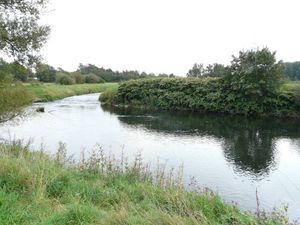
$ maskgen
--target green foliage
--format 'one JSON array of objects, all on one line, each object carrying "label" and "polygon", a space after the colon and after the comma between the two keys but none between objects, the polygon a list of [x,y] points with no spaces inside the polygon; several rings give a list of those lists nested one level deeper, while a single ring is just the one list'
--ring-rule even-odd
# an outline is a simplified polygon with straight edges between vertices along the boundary
[{"label": "green foliage", "polygon": [[103,83],[104,81],[102,78],[94,74],[87,74],[85,78],[87,84],[88,83]]},{"label": "green foliage", "polygon": [[[137,71],[124,71],[120,72],[118,71],[114,71],[110,69],[100,68],[94,65],[90,64],[85,65],[81,64],[80,63],[78,71],[83,74],[94,74],[100,77],[106,82],[114,82],[125,81],[133,79],[138,79],[150,77],[154,77],[156,76],[152,73],[148,74],[144,72],[141,73]],[[174,74],[166,75],[168,74],[161,74],[157,76],[167,77],[165,76],[174,77]]]},{"label": "green foliage", "polygon": [[39,64],[36,69],[36,77],[42,82],[55,82],[56,80],[56,70],[52,66],[45,64]]},{"label": "green foliage", "polygon": [[300,63],[299,61],[297,62],[287,62],[283,64],[284,68],[284,73],[287,78],[291,80],[298,81],[300,80]]},{"label": "green foliage", "polygon": [[36,62],[39,57],[37,53],[41,48],[45,42],[49,34],[50,28],[47,26],[42,26],[39,21],[47,2],[46,0],[6,0],[0,2],[0,51],[5,54],[16,59],[18,61],[23,64],[31,65]]},{"label": "green foliage", "polygon": [[[286,116],[299,116],[300,105],[297,96],[294,92],[284,92],[279,90],[282,85],[282,66],[281,62],[276,62],[275,52],[271,52],[267,47],[260,50],[241,51],[238,57],[234,57],[230,67],[225,67],[218,64],[209,67],[205,70],[202,64],[195,64],[192,70],[189,71],[188,77],[203,77],[201,79],[191,78],[179,78],[171,79],[167,78],[157,79],[146,79],[135,81],[129,81],[121,84],[116,95],[109,98],[113,104],[128,105],[165,109],[180,109],[200,111],[204,110],[207,111],[246,114],[266,114]],[[209,70],[213,74],[217,69],[220,73],[224,73],[222,77],[217,78],[205,77],[202,76]]]},{"label": "green foliage", "polygon": [[1,71],[0,74],[0,122],[2,122],[12,118],[20,114],[22,110],[23,107],[29,104],[33,101],[33,97],[27,89],[22,85],[18,83],[13,83],[10,78],[5,76]]},{"label": "green foliage", "polygon": [[76,84],[82,84],[86,82],[86,77],[80,73],[78,72],[74,72],[70,73],[70,76],[74,79]]},{"label": "green foliage", "polygon": [[203,64],[199,64],[195,63],[192,68],[192,69],[189,70],[187,74],[187,77],[199,77],[197,78],[204,77],[218,77],[225,76],[228,72],[228,67],[226,67],[222,64],[215,63],[213,64],[208,64],[205,68]]},{"label": "green foliage", "polygon": [[57,72],[56,78],[56,82],[63,85],[70,85],[75,84],[75,80],[67,73],[63,72],[59,71],[61,72]]},{"label": "green foliage", "polygon": [[112,90],[108,90],[101,93],[99,99],[102,104],[106,104],[109,103],[107,104],[114,102],[114,99],[112,99],[116,96],[117,90],[118,89],[114,89]]},{"label": "green foliage", "polygon": [[189,70],[187,74],[187,77],[201,77],[204,73],[204,66],[203,64],[199,64],[195,63],[192,68],[192,69]]},{"label": "green foliage", "polygon": [[134,162],[130,163],[123,158],[119,159],[105,154],[102,149],[95,149],[90,157],[81,160],[73,165],[70,161],[69,166],[57,164],[56,160],[44,152],[33,152],[22,146],[20,141],[12,144],[0,145],[0,224],[109,224],[199,224],[208,225],[212,224],[237,225],[243,224],[248,225],[264,225],[287,224],[288,220],[284,213],[277,212],[265,217],[258,218],[245,212],[240,211],[236,206],[224,203],[218,196],[210,191],[194,191],[188,192],[182,187],[181,178],[162,170],[152,171],[147,170],[148,166],[141,161],[141,157],[137,156]]},{"label": "green foliage", "polygon": [[25,67],[17,62],[8,63],[6,62],[2,59],[0,59],[0,71],[5,74],[8,75],[12,76],[15,80],[18,80],[23,82],[27,81],[28,78],[30,74],[30,70],[29,70]]},{"label": "green foliage", "polygon": [[263,97],[258,101],[256,98],[252,99],[234,90],[230,90],[223,78],[165,78],[147,79],[123,82],[119,87],[117,94],[112,99],[112,104],[123,105],[129,105],[163,109],[180,109],[196,111],[207,111],[233,113],[244,114],[256,114],[291,115],[298,116],[299,108],[292,93],[273,93]]},{"label": "green foliage", "polygon": [[226,77],[227,87],[232,90],[243,96],[252,100],[258,100],[263,99],[260,97],[265,97],[276,92],[282,83],[283,77],[283,69],[281,61],[276,63],[275,52],[271,52],[267,47],[262,49],[253,50],[245,51],[241,51],[238,57],[233,57],[230,69],[230,73]]}]

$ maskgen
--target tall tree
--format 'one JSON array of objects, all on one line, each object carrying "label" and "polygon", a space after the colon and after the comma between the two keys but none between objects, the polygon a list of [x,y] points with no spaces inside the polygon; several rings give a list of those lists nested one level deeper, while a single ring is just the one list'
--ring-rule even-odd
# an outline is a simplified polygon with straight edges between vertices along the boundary
[{"label": "tall tree", "polygon": [[204,68],[203,64],[199,64],[195,63],[192,68],[192,69],[189,70],[187,76],[190,77],[201,77],[204,73]]},{"label": "tall tree", "polygon": [[277,52],[272,52],[267,48],[260,49],[245,51],[241,51],[238,57],[233,56],[233,59],[231,63],[230,72],[226,77],[226,79],[229,83],[230,88],[246,96],[252,96],[261,97],[267,95],[267,94],[276,92],[282,81],[283,77],[283,67],[281,61],[277,61],[275,56]]},{"label": "tall tree", "polygon": [[0,51],[9,57],[12,57],[20,63],[28,66],[33,65],[40,59],[39,51],[47,39],[50,31],[49,26],[39,25],[40,16],[41,16],[47,4],[47,0],[0,0]]}]

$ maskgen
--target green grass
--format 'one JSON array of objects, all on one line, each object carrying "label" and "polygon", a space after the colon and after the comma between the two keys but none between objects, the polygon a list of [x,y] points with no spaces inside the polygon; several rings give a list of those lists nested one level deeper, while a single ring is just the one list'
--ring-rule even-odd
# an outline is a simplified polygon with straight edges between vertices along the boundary
[{"label": "green grass", "polygon": [[282,87],[282,90],[285,92],[295,93],[296,92],[300,93],[300,81],[287,81],[289,82],[285,82]]},{"label": "green grass", "polygon": [[32,152],[19,142],[0,145],[0,224],[42,224],[46,225],[55,224],[59,225],[72,224],[174,224],[247,224],[251,225],[266,224],[282,224],[286,223],[286,217],[275,215],[271,218],[264,217],[259,219],[247,213],[242,212],[234,205],[226,204],[216,195],[209,191],[200,192],[194,191],[188,192],[183,189],[181,176],[173,172],[167,173],[160,168],[150,172],[149,167],[143,164],[139,154],[131,164],[122,157],[118,160],[111,156],[106,156],[101,149],[97,150],[87,159],[82,159],[77,163],[71,163],[66,157],[65,146],[61,144],[58,153],[52,157],[42,152]]},{"label": "green grass", "polygon": [[95,93],[104,91],[109,90],[114,90],[118,88],[118,84],[116,83],[103,83],[99,84],[81,84],[71,85],[49,84],[36,84],[26,85],[27,90],[31,92],[35,98],[36,101],[51,101],[71,96],[91,93]]},{"label": "green grass", "polygon": [[8,120],[18,115],[22,112],[23,107],[27,106],[27,105],[31,104],[34,98],[32,94],[22,85],[18,83],[6,82],[0,81],[0,123]]}]

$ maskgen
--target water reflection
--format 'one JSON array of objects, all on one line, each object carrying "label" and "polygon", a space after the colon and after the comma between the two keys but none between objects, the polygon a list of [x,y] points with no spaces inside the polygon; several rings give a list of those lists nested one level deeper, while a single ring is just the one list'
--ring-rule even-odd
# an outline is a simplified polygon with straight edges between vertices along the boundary
[{"label": "water reflection", "polygon": [[248,118],[240,116],[234,116],[210,114],[204,114],[185,112],[158,112],[125,108],[119,108],[102,106],[103,110],[117,115],[121,123],[134,127],[142,127],[152,132],[161,132],[165,134],[185,135],[194,136],[216,138],[220,141],[226,159],[230,164],[234,165],[236,171],[244,174],[248,174],[257,178],[263,177],[276,167],[276,139],[287,137],[291,139],[295,138],[295,142],[300,136],[300,121],[292,119],[260,118]]}]

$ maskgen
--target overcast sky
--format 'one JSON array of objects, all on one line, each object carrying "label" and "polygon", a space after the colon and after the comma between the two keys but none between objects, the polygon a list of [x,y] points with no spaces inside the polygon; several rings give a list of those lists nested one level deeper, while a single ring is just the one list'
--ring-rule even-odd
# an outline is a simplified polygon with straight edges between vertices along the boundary
[{"label": "overcast sky", "polygon": [[90,63],[115,70],[123,70],[128,69],[158,73],[173,73],[177,75],[185,75],[195,62],[208,64],[216,62],[225,64],[229,63],[233,54],[237,55],[239,50],[268,46],[272,50],[277,50],[277,58],[286,61],[300,61],[300,31],[299,27],[300,17],[300,0],[295,0],[50,0],[49,11],[42,20],[52,27],[51,35],[43,51],[43,55],[47,63],[56,67],[61,67],[67,70],[75,70],[79,63]]}]

